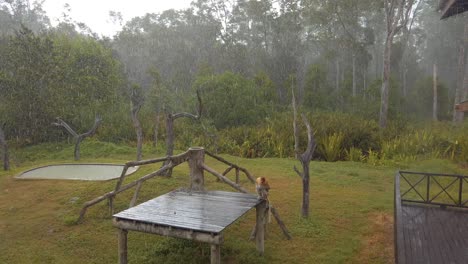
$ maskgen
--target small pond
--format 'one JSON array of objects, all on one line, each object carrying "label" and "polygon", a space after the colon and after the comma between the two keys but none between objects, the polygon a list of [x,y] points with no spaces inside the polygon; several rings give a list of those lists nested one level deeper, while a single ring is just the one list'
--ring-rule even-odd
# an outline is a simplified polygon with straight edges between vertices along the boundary
[{"label": "small pond", "polygon": [[[51,165],[35,168],[24,172],[15,177],[18,179],[45,179],[70,180],[104,181],[114,179],[120,177],[123,169],[124,165],[112,164],[60,164],[56,165]],[[132,167],[127,170],[127,175],[134,173],[139,167]]]}]

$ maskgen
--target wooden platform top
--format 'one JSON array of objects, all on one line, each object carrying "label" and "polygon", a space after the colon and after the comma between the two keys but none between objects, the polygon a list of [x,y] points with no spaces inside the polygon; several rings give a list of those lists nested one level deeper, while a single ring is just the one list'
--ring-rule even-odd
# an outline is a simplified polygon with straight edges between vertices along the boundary
[{"label": "wooden platform top", "polygon": [[224,229],[261,202],[255,195],[240,193],[219,191],[199,192],[173,191],[123,211],[113,216],[119,220],[128,220],[173,227],[202,232],[217,234],[223,231]]},{"label": "wooden platform top", "polygon": [[444,263],[463,264],[468,263],[468,210],[464,209],[456,209],[452,208],[442,209],[438,207],[421,205],[413,205],[403,204],[401,208],[402,212],[402,225],[403,237],[400,243],[404,246],[399,248],[399,253],[398,263]]}]

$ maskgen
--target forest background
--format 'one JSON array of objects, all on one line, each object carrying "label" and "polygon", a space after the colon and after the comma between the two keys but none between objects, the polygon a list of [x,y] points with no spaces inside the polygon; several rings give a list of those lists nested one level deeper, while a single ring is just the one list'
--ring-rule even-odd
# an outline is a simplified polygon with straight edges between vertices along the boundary
[{"label": "forest background", "polygon": [[[467,15],[461,15],[442,21],[437,11],[438,1],[416,1],[410,19],[396,35],[392,45],[388,119],[386,124],[379,123],[384,50],[387,35],[384,2],[370,0],[308,1],[234,0],[230,1],[204,0],[193,1],[189,9],[166,11],[133,18],[113,37],[100,37],[86,25],[70,18],[70,7],[64,9],[63,16],[57,26],[52,26],[42,7],[42,1],[14,0],[1,0],[0,6],[0,119],[6,139],[13,148],[72,139],[68,133],[52,124],[58,116],[78,131],[87,131],[98,115],[103,121],[97,135],[97,140],[134,145],[136,138],[130,110],[137,105],[145,142],[164,148],[165,118],[169,113],[194,112],[197,108],[196,90],[200,92],[203,108],[202,118],[198,121],[179,119],[175,126],[177,150],[200,144],[213,151],[246,157],[294,157],[294,141],[292,128],[291,90],[295,90],[302,111],[308,115],[318,141],[314,159],[327,161],[348,160],[379,164],[387,162],[412,161],[422,158],[445,158],[468,163],[468,137],[463,115],[454,113],[454,104],[467,99],[468,94],[466,56]],[[122,23],[122,15],[111,11],[110,18],[117,23]],[[20,161],[12,151],[12,160]],[[434,70],[437,76],[434,89]]]}]

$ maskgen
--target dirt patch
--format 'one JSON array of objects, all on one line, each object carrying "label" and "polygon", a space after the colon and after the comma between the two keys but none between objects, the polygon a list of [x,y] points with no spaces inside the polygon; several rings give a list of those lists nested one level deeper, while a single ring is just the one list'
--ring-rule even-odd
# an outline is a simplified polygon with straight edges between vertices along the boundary
[{"label": "dirt patch", "polygon": [[369,232],[364,236],[361,249],[356,260],[357,263],[386,263],[390,264],[394,263],[394,250],[393,227],[393,214],[379,212],[370,214],[368,219],[371,226]]}]

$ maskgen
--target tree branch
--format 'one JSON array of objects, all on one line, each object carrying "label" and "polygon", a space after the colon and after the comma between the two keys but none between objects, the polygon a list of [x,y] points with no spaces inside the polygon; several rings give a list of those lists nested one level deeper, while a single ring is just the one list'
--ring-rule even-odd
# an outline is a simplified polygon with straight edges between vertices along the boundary
[{"label": "tree branch", "polygon": [[95,121],[92,127],[88,132],[78,135],[78,138],[85,138],[94,135],[96,133],[97,129],[101,123],[102,122],[102,118],[100,116],[96,116],[95,119]]},{"label": "tree branch", "polygon": [[303,178],[303,174],[298,170],[296,166],[293,167],[295,172],[302,178]]},{"label": "tree branch", "polygon": [[175,113],[177,114],[172,114],[172,117],[175,121],[175,119],[183,117],[190,118],[196,120],[200,119],[202,115],[202,100],[199,92],[197,89],[196,93],[197,93],[198,106],[197,113],[196,115],[189,113],[185,112]]},{"label": "tree branch", "polygon": [[52,125],[59,126],[63,127],[64,128],[76,139],[80,136],[64,121],[59,117],[57,117],[56,120],[57,122],[52,123]]},{"label": "tree branch", "polygon": [[302,154],[302,158],[307,161],[310,161],[315,150],[316,144],[312,129],[310,124],[308,120],[304,114],[302,114],[302,117],[303,121],[307,128],[308,142],[307,148],[305,152]]},{"label": "tree branch", "polygon": [[295,157],[298,158],[299,158],[299,131],[297,125],[297,108],[295,95],[293,86],[291,89],[292,93],[292,97],[293,115],[293,124],[294,142],[294,147]]}]

